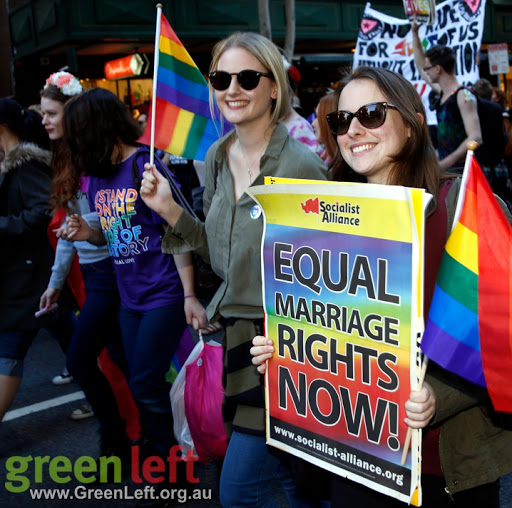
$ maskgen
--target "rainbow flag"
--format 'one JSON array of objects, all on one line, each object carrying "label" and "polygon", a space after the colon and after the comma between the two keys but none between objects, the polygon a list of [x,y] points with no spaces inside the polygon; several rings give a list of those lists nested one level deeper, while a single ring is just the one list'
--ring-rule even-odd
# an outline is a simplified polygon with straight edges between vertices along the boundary
[{"label": "rainbow flag", "polygon": [[[170,153],[189,159],[204,160],[207,150],[219,137],[210,114],[208,96],[209,98],[208,84],[189,54],[180,41],[163,14],[161,14],[161,27],[159,41],[159,58],[157,74],[156,97],[155,141],[154,146]],[[150,145],[151,135],[152,107],[148,116],[147,128],[139,142]]]},{"label": "rainbow flag", "polygon": [[494,407],[497,411],[512,412],[512,230],[472,152],[468,152],[453,229],[446,244],[421,345],[424,354],[442,367],[470,381],[487,389]]}]

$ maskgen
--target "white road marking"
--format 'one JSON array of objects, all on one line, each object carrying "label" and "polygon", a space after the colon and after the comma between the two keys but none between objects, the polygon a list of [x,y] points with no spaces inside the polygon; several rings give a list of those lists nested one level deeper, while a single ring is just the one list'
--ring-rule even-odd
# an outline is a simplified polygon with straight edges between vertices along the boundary
[{"label": "white road marking", "polygon": [[4,422],[25,416],[29,414],[34,413],[71,402],[85,398],[83,391],[78,391],[73,393],[51,399],[7,412],[2,421]]}]

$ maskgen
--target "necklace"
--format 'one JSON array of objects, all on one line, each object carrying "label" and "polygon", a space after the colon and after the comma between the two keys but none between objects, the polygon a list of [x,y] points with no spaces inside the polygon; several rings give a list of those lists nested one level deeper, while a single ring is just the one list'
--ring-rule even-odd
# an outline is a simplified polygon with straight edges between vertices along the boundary
[{"label": "necklace", "polygon": [[266,149],[266,147],[260,152],[259,152],[257,156],[253,161],[254,162],[250,163],[245,153],[245,151],[239,139],[238,140],[238,141],[241,151],[243,157],[245,161],[245,163],[247,167],[247,171],[249,178],[249,185],[253,184],[252,183],[252,174],[253,176],[252,165],[253,165],[255,161],[259,160]]}]

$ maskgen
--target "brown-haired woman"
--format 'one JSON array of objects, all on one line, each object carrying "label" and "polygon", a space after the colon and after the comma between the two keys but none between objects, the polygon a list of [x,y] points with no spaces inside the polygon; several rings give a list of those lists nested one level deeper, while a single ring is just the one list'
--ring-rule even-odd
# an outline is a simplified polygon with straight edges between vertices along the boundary
[{"label": "brown-haired woman", "polygon": [[[80,316],[70,327],[71,336],[66,348],[67,360],[66,365],[69,372],[84,392],[90,405],[84,405],[72,412],[71,418],[80,419],[95,415],[100,425],[100,456],[120,456],[127,470],[129,465],[131,441],[126,434],[125,423],[118,408],[118,403],[111,385],[98,363],[99,354],[106,347],[112,360],[116,363],[122,373],[127,371],[126,363],[117,316],[120,299],[109,250],[106,245],[93,245],[88,242],[68,241],[65,223],[65,214],[58,213],[64,209],[68,217],[78,213],[91,227],[99,227],[99,221],[95,212],[91,210],[88,199],[88,178],[82,173],[75,171],[70,161],[68,145],[63,141],[65,129],[63,123],[65,106],[82,93],[82,88],[77,78],[66,72],[58,72],[50,76],[40,94],[44,126],[53,144],[52,168],[53,172],[50,203],[53,212],[63,219],[63,226],[57,229],[58,240],[52,272],[47,287],[40,299],[40,308],[44,309],[59,301],[75,255],[78,255],[79,267],[85,290],[85,299],[81,302]],[[137,414],[126,410],[132,407],[133,401],[124,399],[123,413],[136,421]],[[49,330],[55,334],[55,325]]]},{"label": "brown-haired woman", "polygon": [[[425,232],[424,317],[428,315],[436,278],[448,232],[451,228],[461,180],[441,179],[438,161],[430,139],[422,102],[414,87],[402,76],[385,69],[370,67],[359,67],[342,80],[335,94],[338,109],[328,115],[329,124],[337,140],[338,150],[332,165],[332,180],[423,188],[434,196],[427,212]],[[512,434],[493,410],[487,392],[430,362],[423,387],[420,391],[412,391],[405,405],[405,423],[412,428],[424,429],[422,471],[423,505],[430,508],[474,505],[498,508],[499,504],[499,476],[512,471]],[[345,507],[348,499],[352,505],[369,508],[400,507],[402,502],[335,475],[331,483],[331,507]],[[253,340],[253,362],[262,374],[266,369],[265,363],[274,353],[273,341],[260,335]],[[499,203],[511,222],[511,218],[504,203]]]},{"label": "brown-haired woman", "polygon": [[316,115],[312,123],[313,128],[315,132],[316,138],[319,144],[319,150],[316,151],[328,167],[333,160],[337,150],[337,146],[336,141],[332,134],[327,121],[327,114],[333,111],[336,107],[336,98],[332,93],[330,93],[320,98],[315,111]]}]

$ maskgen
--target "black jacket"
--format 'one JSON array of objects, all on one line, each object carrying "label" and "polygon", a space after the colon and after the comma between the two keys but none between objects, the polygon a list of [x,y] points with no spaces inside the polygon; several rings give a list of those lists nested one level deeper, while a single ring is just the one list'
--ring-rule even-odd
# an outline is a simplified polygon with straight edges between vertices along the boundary
[{"label": "black jacket", "polygon": [[0,331],[13,330],[31,330],[44,326],[46,319],[34,318],[34,312],[38,310],[40,297],[46,288],[49,279],[53,256],[47,235],[47,227],[50,221],[49,206],[49,196],[51,180],[50,169],[51,153],[33,144],[23,143],[8,151],[0,168]]}]

